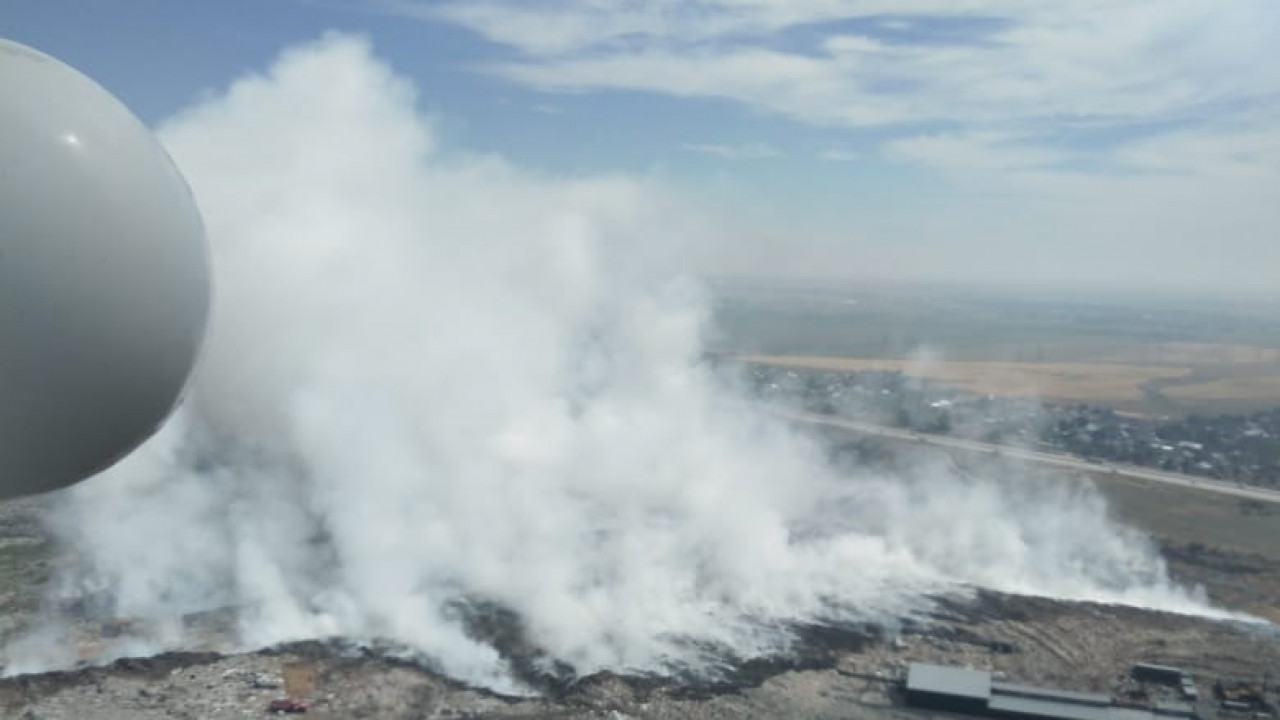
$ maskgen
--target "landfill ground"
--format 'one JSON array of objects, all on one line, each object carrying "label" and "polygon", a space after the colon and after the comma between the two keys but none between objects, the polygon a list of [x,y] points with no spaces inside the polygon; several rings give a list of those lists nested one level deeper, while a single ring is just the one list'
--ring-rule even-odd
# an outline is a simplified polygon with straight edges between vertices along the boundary
[{"label": "landfill ground", "polygon": [[894,682],[914,660],[992,669],[1001,678],[1055,687],[1114,692],[1134,662],[1174,664],[1194,674],[1206,698],[1215,677],[1258,677],[1280,666],[1280,639],[1220,623],[1125,608],[985,594],[974,601],[945,608],[933,626],[890,638],[866,636],[839,627],[814,632],[800,658],[749,667],[717,685],[599,674],[545,690],[541,697],[513,698],[469,688],[410,663],[339,643],[306,642],[240,655],[181,653],[118,661],[107,667],[0,679],[0,717],[28,720],[159,718],[221,719],[265,716],[272,701],[286,697],[285,678],[300,668],[315,680],[295,694],[308,704],[307,717],[322,718],[887,718],[917,716],[894,703]]},{"label": "landfill ground", "polygon": [[[538,697],[505,697],[465,686],[382,651],[341,641],[309,642],[226,656],[208,652],[175,653],[59,672],[0,679],[0,717],[33,720],[156,718],[239,718],[269,715],[270,703],[293,694],[306,703],[310,718],[921,718],[895,702],[895,684],[911,661],[928,661],[991,670],[1001,679],[1068,689],[1118,693],[1130,667],[1137,661],[1177,666],[1195,675],[1202,698],[1211,698],[1213,679],[1227,677],[1280,680],[1280,636],[1274,626],[1228,623],[1129,608],[979,592],[969,601],[941,601],[930,622],[909,625],[894,633],[863,627],[797,627],[803,640],[796,656],[746,663],[718,682],[621,677],[606,673],[576,679],[541,677],[524,678],[539,689]],[[1280,510],[1132,484],[1100,483],[1117,515],[1153,534],[1179,582],[1201,584],[1218,605],[1273,618],[1280,603]],[[0,503],[0,643],[22,631],[41,606],[41,587],[58,559],[38,521],[42,499]],[[86,617],[80,643],[119,630]]]}]

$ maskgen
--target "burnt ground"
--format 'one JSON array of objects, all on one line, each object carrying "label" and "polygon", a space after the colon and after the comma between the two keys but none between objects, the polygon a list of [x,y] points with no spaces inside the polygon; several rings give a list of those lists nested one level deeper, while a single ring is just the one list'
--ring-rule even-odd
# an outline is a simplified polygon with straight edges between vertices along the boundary
[{"label": "burnt ground", "polygon": [[[173,653],[69,671],[0,679],[0,717],[30,720],[157,718],[238,718],[264,715],[269,701],[286,695],[282,677],[301,668],[315,677],[302,690],[313,718],[736,718],[740,717],[909,718],[914,714],[893,704],[892,680],[901,677],[910,661],[927,661],[989,669],[1010,680],[1081,690],[1112,691],[1135,661],[1175,665],[1195,673],[1204,697],[1219,676],[1254,677],[1280,674],[1280,639],[1275,630],[1121,607],[977,592],[970,600],[940,600],[930,621],[903,626],[893,635],[868,627],[798,626],[795,656],[733,660],[725,675],[716,679],[624,677],[605,672],[580,679],[531,652],[521,637],[518,620],[498,607],[471,607],[474,629],[502,652],[535,697],[506,697],[457,683],[430,670],[430,664],[397,659],[398,649],[390,645],[362,646],[342,641],[300,643],[243,654]],[[1178,581],[1201,584],[1218,605],[1276,618],[1280,600],[1280,515],[1218,498],[1099,481],[1118,516],[1152,533]],[[41,589],[59,555],[37,522],[43,499],[0,503],[0,644],[20,633],[41,605]],[[120,628],[85,616],[77,642],[90,647]]]},{"label": "burnt ground", "polygon": [[26,619],[38,610],[40,603],[40,590],[51,575],[53,553],[50,540],[38,521],[40,513],[48,498],[0,501],[0,645],[23,627]]},{"label": "burnt ground", "polygon": [[1247,627],[1119,607],[980,593],[971,601],[941,602],[934,620],[891,637],[838,628],[808,628],[803,657],[745,665],[727,677],[711,683],[602,673],[547,686],[539,697],[508,697],[464,686],[412,663],[372,649],[339,642],[304,642],[245,654],[171,653],[144,659],[119,660],[109,666],[0,679],[0,717],[30,720],[156,718],[239,718],[265,714],[269,702],[286,694],[282,684],[288,668],[314,674],[314,682],[299,692],[310,704],[308,718],[641,718],[908,717],[910,713],[892,705],[892,683],[911,661],[931,661],[990,669],[1002,677],[1075,689],[1113,691],[1134,661],[1175,664],[1195,673],[1207,695],[1212,678],[1224,675],[1254,677],[1280,665],[1280,640]]}]

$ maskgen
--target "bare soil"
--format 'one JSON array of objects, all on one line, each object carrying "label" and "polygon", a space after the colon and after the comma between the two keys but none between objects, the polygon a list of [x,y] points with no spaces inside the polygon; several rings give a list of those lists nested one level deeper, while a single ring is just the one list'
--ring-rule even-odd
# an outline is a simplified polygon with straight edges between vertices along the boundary
[{"label": "bare soil", "polygon": [[1175,665],[1194,673],[1205,694],[1215,676],[1257,677],[1280,664],[1280,642],[1251,628],[1126,608],[980,593],[970,601],[941,603],[934,618],[893,635],[864,636],[842,628],[810,628],[805,658],[777,659],[716,683],[602,673],[569,681],[529,698],[504,696],[458,684],[419,665],[341,642],[307,642],[238,655],[174,653],[138,660],[122,660],[103,668],[0,679],[0,717],[33,720],[156,718],[238,718],[265,715],[270,701],[284,697],[286,668],[308,667],[316,681],[296,695],[309,704],[308,718],[777,718],[909,717],[910,713],[894,705],[894,685],[910,662],[927,661],[993,670],[1000,678],[1081,690],[1116,692],[1132,664],[1141,661]]}]

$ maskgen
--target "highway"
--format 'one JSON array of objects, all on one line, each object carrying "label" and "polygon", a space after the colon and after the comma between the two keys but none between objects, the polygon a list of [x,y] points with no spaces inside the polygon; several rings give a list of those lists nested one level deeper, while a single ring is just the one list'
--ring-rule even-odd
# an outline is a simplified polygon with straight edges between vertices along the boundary
[{"label": "highway", "polygon": [[1250,486],[1244,486],[1229,482],[1168,472],[1142,467],[1090,461],[1069,454],[1045,452],[1007,445],[989,443],[882,426],[871,423],[819,414],[783,411],[784,417],[807,424],[838,428],[862,434],[878,436],[904,441],[917,442],[938,447],[979,453],[998,454],[1006,457],[1083,472],[1102,477],[1111,476],[1150,481],[1178,487],[1280,504],[1280,491]]}]

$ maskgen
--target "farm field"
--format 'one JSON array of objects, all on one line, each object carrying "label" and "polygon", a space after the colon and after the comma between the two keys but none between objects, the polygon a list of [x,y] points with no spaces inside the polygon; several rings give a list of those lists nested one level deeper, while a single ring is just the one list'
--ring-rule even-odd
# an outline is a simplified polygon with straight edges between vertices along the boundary
[{"label": "farm field", "polygon": [[1190,371],[1187,367],[1110,363],[1059,363],[984,361],[924,362],[913,360],[771,356],[747,356],[744,360],[757,364],[842,371],[885,370],[899,371],[909,376],[949,383],[973,393],[1007,396],[1032,395],[1048,399],[1091,401],[1136,401],[1142,398],[1142,385],[1152,380],[1178,378]]},{"label": "farm field", "polygon": [[1246,412],[1280,405],[1280,363],[1272,360],[1277,351],[1273,348],[1221,347],[1199,345],[1174,348],[1136,346],[1095,361],[1025,362],[1002,360],[956,360],[783,355],[745,355],[740,358],[746,362],[786,367],[840,371],[888,370],[901,372],[908,376],[946,383],[969,392],[1002,396],[1029,396],[1052,402],[1077,402],[1110,406],[1120,411],[1143,415],[1202,413]]},{"label": "farm field", "polygon": [[1177,401],[1192,402],[1202,401],[1215,402],[1250,402],[1260,400],[1268,401],[1272,404],[1280,403],[1280,371],[1230,377],[1205,382],[1174,386],[1161,391],[1167,396]]},{"label": "farm field", "polygon": [[972,392],[1002,395],[1030,395],[1054,402],[1081,402],[1112,407],[1121,412],[1151,416],[1253,412],[1280,406],[1280,308],[1268,304],[1228,305],[1201,300],[1076,297],[1052,300],[1030,295],[1001,295],[923,286],[863,288],[839,287],[739,287],[728,284],[720,288],[710,344],[718,355],[783,366],[847,370],[885,369],[948,383]]}]

